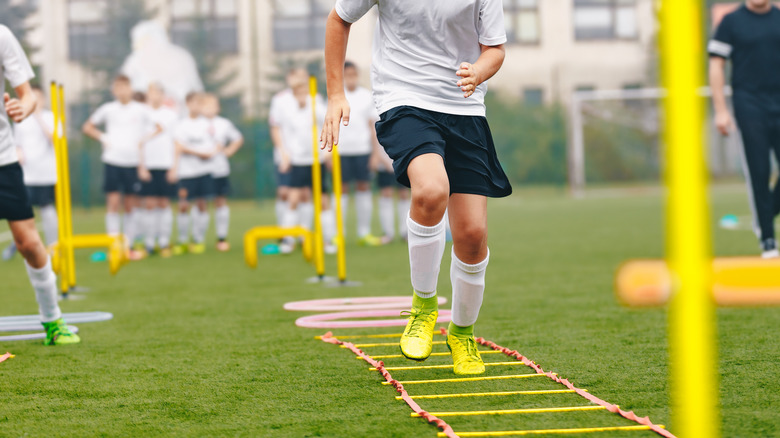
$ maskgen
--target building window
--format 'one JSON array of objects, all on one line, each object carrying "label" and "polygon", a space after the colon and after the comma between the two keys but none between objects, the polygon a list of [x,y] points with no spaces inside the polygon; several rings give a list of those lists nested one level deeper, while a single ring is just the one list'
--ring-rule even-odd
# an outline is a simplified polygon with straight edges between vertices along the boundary
[{"label": "building window", "polygon": [[574,31],[576,40],[621,39],[635,39],[638,35],[637,23],[636,0],[574,0]]},{"label": "building window", "polygon": [[68,55],[70,60],[81,61],[108,56],[111,46],[105,43],[109,30],[105,20],[107,7],[107,0],[68,0]]},{"label": "building window", "polygon": [[174,43],[195,51],[199,49],[215,53],[230,53],[234,54],[238,52],[238,40],[237,7],[236,0],[171,0],[171,38]]},{"label": "building window", "polygon": [[523,89],[523,102],[528,106],[541,106],[543,103],[543,97],[544,93],[542,88],[538,87],[530,87]]},{"label": "building window", "polygon": [[540,39],[539,8],[539,0],[503,0],[505,25],[508,43],[531,44],[537,44]]},{"label": "building window", "polygon": [[324,39],[326,19],[334,4],[334,0],[274,0],[274,12],[273,27],[274,49],[278,52],[283,52],[301,50],[320,50],[324,48]]}]

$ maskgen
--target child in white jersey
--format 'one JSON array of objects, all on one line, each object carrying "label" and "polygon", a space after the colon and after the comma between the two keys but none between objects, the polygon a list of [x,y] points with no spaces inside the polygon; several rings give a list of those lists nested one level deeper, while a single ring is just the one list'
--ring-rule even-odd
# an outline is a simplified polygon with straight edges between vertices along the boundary
[{"label": "child in white jersey", "polygon": [[176,195],[174,160],[176,151],[173,137],[173,133],[179,119],[178,114],[172,109],[164,105],[165,93],[161,84],[153,83],[147,88],[146,101],[149,107],[152,121],[162,128],[162,132],[144,144],[141,150],[142,157],[139,166],[139,176],[141,180],[141,195],[143,199],[142,222],[145,248],[149,254],[154,254],[157,249],[162,257],[169,257],[171,253],[171,237],[173,226],[173,214],[169,200]]},{"label": "child in white jersey", "polygon": [[392,159],[397,181],[412,188],[412,202],[408,226],[408,237],[413,303],[406,329],[400,340],[401,353],[410,359],[425,360],[431,353],[433,332],[438,316],[437,281],[445,245],[445,212],[449,208],[453,239],[451,279],[453,289],[452,316],[447,338],[456,374],[481,374],[485,369],[472,331],[482,303],[489,253],[487,243],[487,197],[508,196],[512,187],[499,163],[485,115],[484,95],[487,89],[486,81],[498,71],[503,62],[505,38],[503,4],[500,0],[395,0],[390,2],[375,0],[338,0],[327,21],[325,53],[329,106],[322,134],[323,147],[330,148],[339,142],[339,125],[350,123],[350,106],[344,91],[343,66],[350,26],[376,5],[378,13],[377,35],[374,44],[372,75],[373,91],[380,119],[377,125],[378,140]]},{"label": "child in white jersey", "polygon": [[216,249],[223,252],[228,251],[230,247],[227,240],[229,231],[230,213],[227,198],[230,192],[230,165],[228,160],[241,148],[244,142],[243,136],[233,123],[223,117],[219,116],[220,106],[218,96],[208,93],[203,96],[202,109],[202,115],[206,121],[209,133],[220,148],[219,152],[212,158],[210,164],[213,181],[215,212],[215,225],[217,238]]},{"label": "child in white jersey", "polygon": [[[124,234],[128,244],[132,244],[138,236],[139,222],[134,212],[139,205],[139,196],[141,185],[138,175],[138,167],[140,163],[140,149],[142,145],[162,131],[161,127],[152,120],[152,114],[147,106],[133,100],[133,92],[129,78],[119,74],[113,81],[112,92],[116,100],[101,105],[83,125],[83,132],[88,136],[100,142],[102,146],[102,160],[104,164],[104,188],[107,198],[106,231],[111,235],[118,235],[122,230],[120,206],[124,209]],[[105,133],[98,130],[97,125],[104,125]],[[138,257],[131,252],[132,259]]]}]

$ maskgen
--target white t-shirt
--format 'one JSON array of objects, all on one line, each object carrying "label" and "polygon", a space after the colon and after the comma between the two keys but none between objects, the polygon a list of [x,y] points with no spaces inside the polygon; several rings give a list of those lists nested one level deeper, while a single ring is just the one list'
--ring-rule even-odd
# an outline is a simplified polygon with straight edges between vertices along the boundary
[{"label": "white t-shirt", "polygon": [[21,150],[24,158],[23,168],[25,185],[32,186],[48,186],[55,185],[57,181],[57,171],[55,150],[49,136],[54,132],[54,115],[51,111],[45,110],[38,114],[33,114],[21,122],[14,125],[14,132],[16,143]]},{"label": "white t-shirt", "polygon": [[163,130],[159,134],[147,141],[144,146],[144,163],[147,168],[153,170],[166,170],[171,168],[174,162],[175,146],[173,139],[173,133],[179,120],[178,114],[172,109],[165,107],[161,107],[156,109],[149,107],[152,122],[160,126]]},{"label": "white t-shirt", "polygon": [[[225,118],[218,116],[211,119],[205,118],[208,127],[208,131],[216,144],[225,147],[236,141],[243,139],[243,135],[241,133],[232,122]],[[221,178],[229,176],[230,172],[230,167],[228,157],[223,153],[219,153],[210,160],[211,173],[214,178]]]},{"label": "white t-shirt", "polygon": [[354,23],[377,4],[379,17],[373,45],[373,60],[371,72],[373,91],[377,109],[380,114],[395,107],[406,105],[443,113],[474,116],[485,116],[484,97],[487,90],[487,83],[481,84],[470,98],[464,98],[463,93],[456,84],[460,78],[455,74],[462,62],[474,63],[481,54],[480,44],[488,46],[500,45],[506,42],[502,0],[394,0],[390,1],[368,0],[337,0],[335,7],[336,12],[345,22]]},{"label": "white t-shirt", "polygon": [[102,161],[107,164],[122,167],[137,167],[140,160],[140,148],[143,137],[152,129],[153,123],[150,108],[139,102],[131,101],[124,105],[118,101],[113,101],[101,105],[90,118],[90,122],[96,125],[105,125],[105,138],[103,146]]},{"label": "white t-shirt", "polygon": [[[179,122],[175,130],[174,137],[175,141],[188,149],[206,153],[215,150],[217,146],[213,139],[208,132],[208,126],[203,117],[193,118],[188,117]],[[180,179],[190,179],[210,174],[211,170],[209,164],[210,160],[201,158],[194,155],[182,152],[179,160],[178,169],[178,175]]]},{"label": "white t-shirt", "polygon": [[[307,97],[305,106],[301,107],[295,97],[291,99],[283,99],[280,103],[276,121],[281,129],[283,147],[290,157],[291,164],[295,166],[309,166],[314,163],[313,152],[313,136],[311,99]],[[324,120],[326,109],[326,104],[323,98],[318,95],[316,99],[316,114],[318,126],[318,131]],[[324,161],[325,153],[321,151],[319,155],[320,161]]]},{"label": "white t-shirt", "polygon": [[353,91],[345,90],[345,95],[350,107],[350,121],[348,126],[341,126],[339,134],[339,153],[344,156],[350,156],[367,155],[371,153],[372,149],[372,132],[369,125],[375,123],[379,118],[377,114],[373,99],[370,91],[362,87],[358,87]]},{"label": "white t-shirt", "polygon": [[[280,120],[283,116],[281,113],[283,108],[291,103],[285,101],[291,100],[294,102],[295,98],[291,89],[287,88],[275,94],[271,99],[269,115],[269,125],[272,127],[281,127]],[[280,161],[280,156],[278,150],[274,147],[273,154],[273,159],[275,164],[278,165]]]},{"label": "white t-shirt", "polygon": [[[6,78],[12,87],[15,88],[35,77],[31,66],[20,44],[7,26],[0,24],[0,78]],[[18,161],[16,145],[2,98],[0,98],[0,166],[11,164]]]}]

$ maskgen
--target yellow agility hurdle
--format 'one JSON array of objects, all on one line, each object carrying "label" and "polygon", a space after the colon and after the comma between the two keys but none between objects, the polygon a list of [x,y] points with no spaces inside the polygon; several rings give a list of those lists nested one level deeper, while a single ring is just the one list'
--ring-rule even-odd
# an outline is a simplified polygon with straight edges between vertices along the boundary
[{"label": "yellow agility hurdle", "polygon": [[[478,381],[500,380],[513,379],[519,379],[541,377],[549,377],[545,374],[530,373],[526,374],[493,376],[486,376],[474,377],[458,378],[436,379],[423,380],[401,381],[397,382],[404,385],[413,384],[445,383],[454,383]],[[391,385],[391,382],[381,382],[382,385]],[[556,375],[554,372],[552,375]]]},{"label": "yellow agility hurdle", "polygon": [[[518,430],[514,431],[498,431],[476,432],[455,432],[458,436],[463,438],[472,437],[497,437],[518,436],[555,434],[553,435],[568,434],[576,434],[595,433],[608,432],[631,431],[648,431],[652,429],[648,426],[638,425],[640,426],[625,426],[603,427],[579,428],[557,429]],[[447,434],[439,432],[436,437],[447,437]],[[662,425],[659,425],[660,428],[666,428]]]},{"label": "yellow agility hurdle", "polygon": [[[473,416],[494,415],[520,415],[525,414],[548,413],[606,410],[605,406],[577,406],[563,407],[541,408],[514,409],[496,410],[470,411],[435,412],[427,412],[437,417]],[[418,413],[411,413],[410,416],[414,418],[423,417]]]},{"label": "yellow agility hurdle", "polygon": [[[566,394],[575,393],[575,391],[570,389],[565,389],[561,390],[529,390],[507,391],[486,392],[470,393],[439,394],[419,395],[410,395],[409,398],[414,399],[439,399],[458,398],[481,397],[523,395],[539,395],[562,394]],[[395,396],[396,400],[403,400],[403,396]],[[588,390],[582,390],[586,392]]]},{"label": "yellow agility hurdle", "polygon": [[303,241],[303,253],[304,257],[308,262],[313,258],[313,233],[301,226],[294,227],[260,226],[251,229],[244,234],[244,251],[245,261],[248,266],[252,268],[256,268],[258,264],[257,242],[261,240],[276,239],[287,237],[301,238]]},{"label": "yellow agility hurdle", "polygon": [[[384,367],[384,369],[389,371],[408,370],[416,370],[439,369],[450,369],[455,366],[452,364],[445,364],[441,365],[429,365],[407,366]],[[524,362],[516,361],[510,362],[489,362],[483,364],[487,367],[492,366],[525,366]],[[378,371],[378,369],[373,367],[369,367],[368,370],[371,371]]]},{"label": "yellow agility hurdle", "polygon": [[[389,354],[387,355],[372,355],[371,357],[374,359],[401,359],[406,357],[400,354]],[[437,357],[451,356],[451,352],[434,352],[430,354],[430,357]],[[503,352],[495,350],[486,350],[484,351],[480,350],[480,355],[491,354],[504,354]],[[366,359],[360,356],[355,356],[356,359],[360,360],[364,360]]]},{"label": "yellow agility hurdle", "polygon": [[55,152],[57,171],[57,183],[55,189],[55,203],[58,214],[58,225],[59,231],[58,242],[52,245],[50,249],[52,256],[52,267],[60,276],[60,290],[65,297],[76,285],[76,274],[74,249],[79,248],[91,248],[102,247],[108,250],[109,271],[115,275],[127,260],[122,236],[111,236],[104,234],[74,236],[73,231],[72,208],[70,177],[69,154],[67,135],[67,125],[64,86],[52,81],[50,88],[51,109],[54,115],[54,122],[53,143]]}]

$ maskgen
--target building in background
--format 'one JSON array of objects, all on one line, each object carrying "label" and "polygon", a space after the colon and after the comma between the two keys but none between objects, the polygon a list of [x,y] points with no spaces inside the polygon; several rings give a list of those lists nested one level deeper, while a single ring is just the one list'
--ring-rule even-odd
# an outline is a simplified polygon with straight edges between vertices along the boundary
[{"label": "building in background", "polygon": [[[654,84],[654,43],[656,28],[653,0],[503,0],[508,40],[505,66],[491,82],[492,89],[530,104],[547,104],[567,101],[572,91],[582,89],[632,88]],[[173,42],[186,48],[194,40],[193,33],[207,29],[209,38],[197,53],[219,53],[219,65],[214,68],[229,80],[222,91],[235,96],[247,116],[264,116],[269,97],[282,86],[282,71],[287,65],[316,62],[322,55],[325,20],[335,0],[143,0],[147,11],[167,29]],[[84,66],[84,61],[112,48],[105,41],[108,4],[118,0],[47,0],[30,19],[33,29],[27,41],[39,50],[33,54],[33,62],[40,67],[42,81],[58,80],[69,85],[69,99],[75,99],[88,89],[104,81]],[[348,57],[368,72],[376,12],[367,17],[352,26]]]}]

